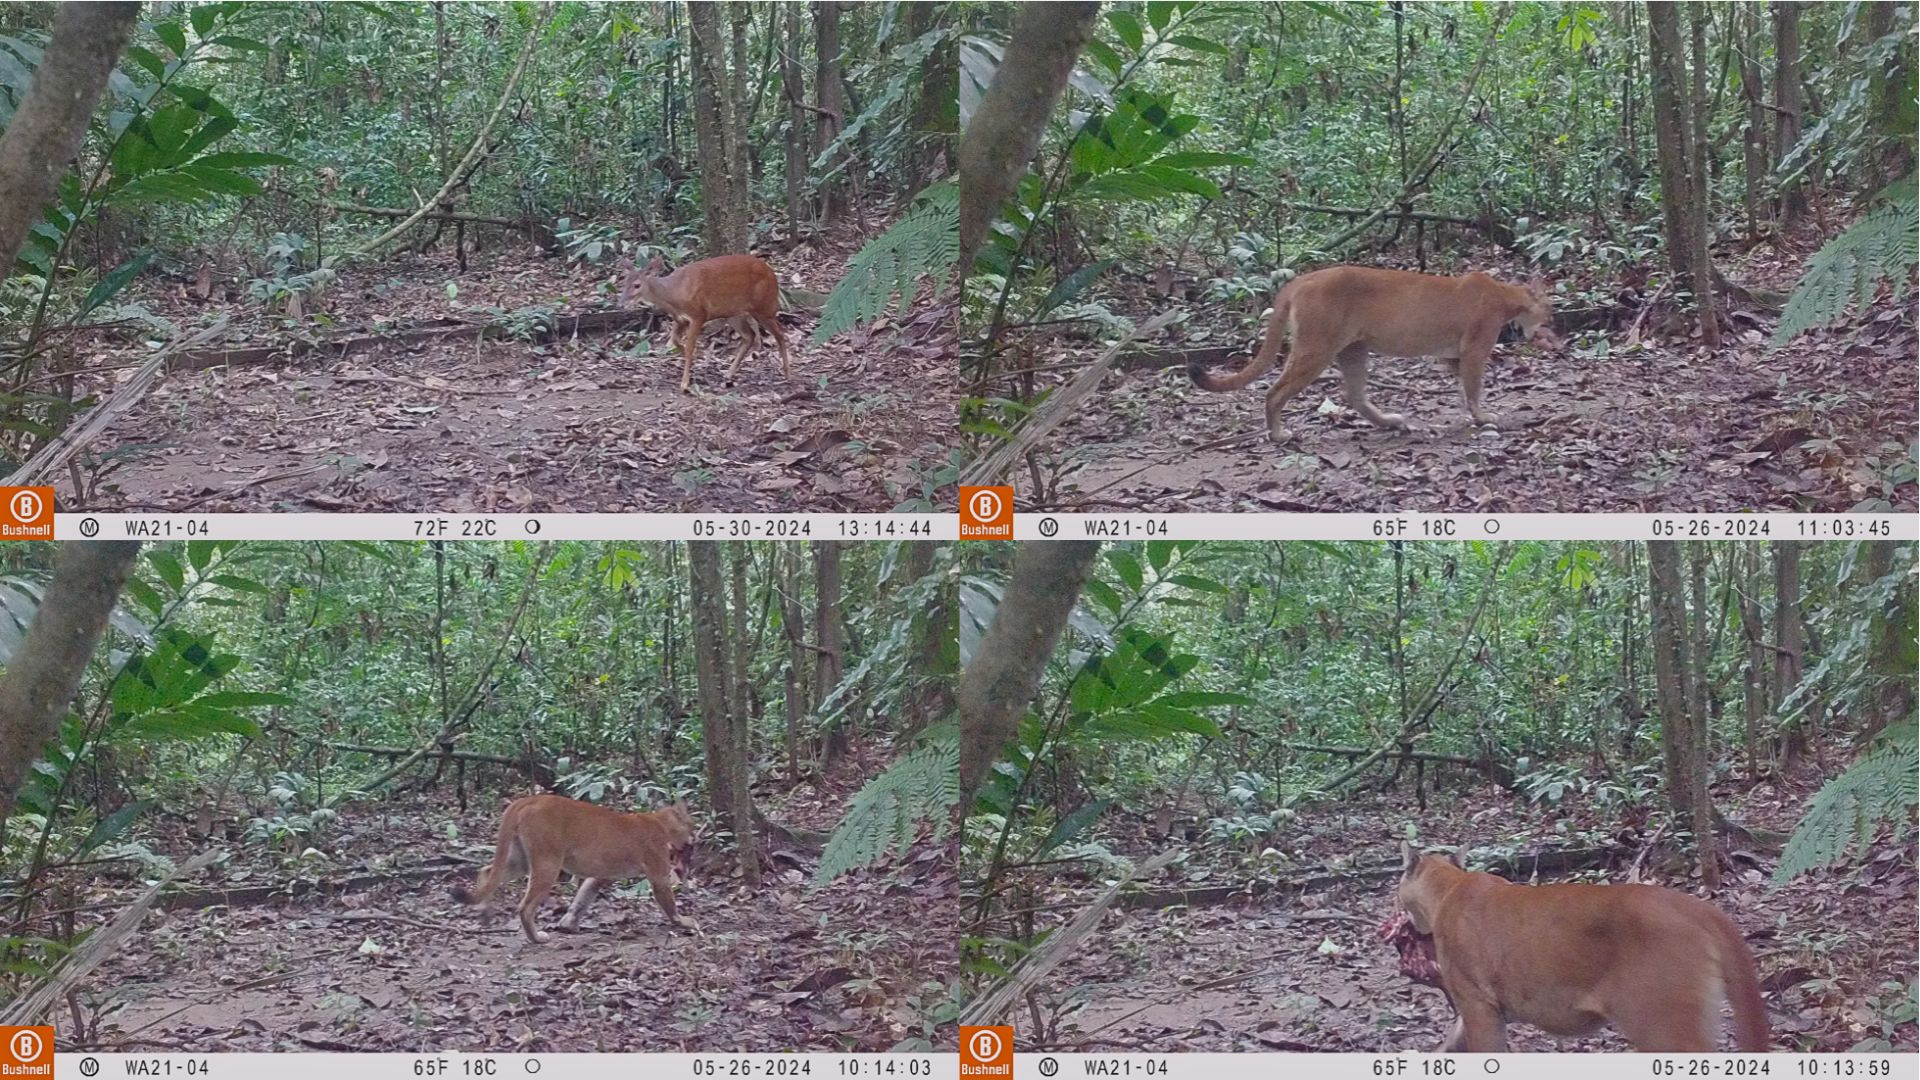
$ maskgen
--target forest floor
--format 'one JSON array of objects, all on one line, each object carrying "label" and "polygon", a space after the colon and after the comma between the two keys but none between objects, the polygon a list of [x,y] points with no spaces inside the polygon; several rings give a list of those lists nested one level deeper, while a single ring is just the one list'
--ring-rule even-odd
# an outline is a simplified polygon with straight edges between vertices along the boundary
[{"label": "forest floor", "polygon": [[[1775,320],[1733,304],[1733,330],[1716,353],[1699,347],[1690,322],[1657,305],[1640,327],[1641,349],[1623,348],[1646,304],[1645,290],[1615,281],[1567,281],[1556,319],[1569,343],[1560,355],[1512,345],[1497,346],[1484,398],[1499,430],[1473,428],[1454,377],[1435,361],[1374,358],[1373,403],[1412,421],[1410,431],[1379,430],[1346,408],[1334,368],[1290,403],[1283,414],[1290,440],[1277,446],[1267,438],[1262,405],[1272,374],[1239,392],[1211,393],[1193,388],[1183,367],[1119,371],[1052,437],[1058,481],[1050,502],[1032,509],[1145,511],[1532,512],[1844,511],[1878,506],[1910,511],[1917,506],[1911,446],[1916,434],[1917,370],[1913,305],[1884,300],[1839,327],[1811,332],[1776,352],[1766,346]],[[1252,356],[1259,334],[1232,322],[1228,304],[1195,305],[1186,338],[1153,343],[1175,349],[1241,341],[1244,347],[1214,370],[1237,370]],[[1727,272],[1746,287],[1790,291],[1811,251],[1778,255],[1766,248]],[[1108,304],[1139,320],[1172,306],[1136,281]],[[1486,269],[1510,281],[1527,277],[1503,252],[1489,248],[1464,257],[1456,270]],[[1090,360],[1100,349],[1092,343],[1041,348],[1034,365]]]},{"label": "forest floor", "polygon": [[[122,952],[89,979],[82,998],[101,1011],[92,1048],[107,1050],[481,1052],[888,1050],[952,1037],[932,1030],[958,970],[954,938],[925,928],[957,925],[956,877],[946,846],[920,845],[894,864],[852,874],[815,893],[807,889],[815,857],[776,846],[769,853],[778,870],[753,894],[709,866],[676,892],[681,911],[700,931],[671,933],[654,901],[628,882],[596,899],[575,935],[556,932],[562,900],[550,897],[540,925],[554,934],[544,946],[527,943],[517,924],[520,884],[504,886],[491,915],[457,905],[449,895],[456,881],[469,881],[488,857],[502,803],[482,794],[460,815],[444,792],[348,809],[324,843],[325,857],[275,860],[262,844],[237,845],[216,887],[229,888],[313,877],[391,874],[393,880],[339,894],[155,913]],[[810,787],[760,799],[769,818],[791,829],[830,831],[862,779],[851,768],[818,791]],[[436,857],[472,859],[409,878],[397,875]],[[555,897],[570,898],[574,886],[563,882]]]},{"label": "forest floor", "polygon": [[[612,266],[569,263],[512,240],[502,249],[472,256],[461,274],[447,248],[349,268],[329,290],[324,331],[295,326],[248,300],[194,302],[181,286],[145,281],[138,300],[188,329],[226,314],[234,326],[221,348],[288,344],[298,339],[391,334],[438,320],[513,322],[536,308],[556,314],[557,333],[545,344],[465,333],[430,339],[381,341],[339,359],[317,350],[298,358],[173,373],[94,441],[86,498],[76,498],[71,475],[57,480],[63,509],[205,511],[503,512],[884,511],[930,496],[933,474],[946,464],[958,428],[951,309],[925,308],[811,346],[815,312],[783,313],[795,377],[783,379],[774,343],[763,339],[729,388],[724,375],[739,340],[723,322],[703,333],[690,396],[679,393],[680,360],[666,340],[667,324],[641,305],[629,330],[573,333],[566,317],[612,309]],[[808,247],[766,254],[786,286],[828,294],[864,239],[848,228]],[[140,348],[127,340],[97,340],[72,362],[79,367],[122,365]],[[98,374],[83,380],[86,393],[108,394],[113,383]]]},{"label": "forest floor", "polygon": [[[1487,784],[1431,794],[1425,813],[1415,807],[1410,776],[1395,790],[1304,811],[1282,842],[1289,861],[1254,874],[1214,845],[1191,850],[1187,861],[1145,884],[1152,890],[1224,885],[1326,872],[1336,883],[1285,895],[1276,892],[1209,906],[1114,909],[1041,990],[1057,1029],[1049,1045],[1059,1050],[1399,1052],[1437,1048],[1454,1015],[1441,990],[1411,983],[1376,930],[1394,911],[1400,863],[1397,838],[1415,821],[1425,842],[1521,851],[1619,844],[1625,855],[1599,878],[1619,882],[1647,841],[1641,830],[1585,808],[1534,808]],[[1745,932],[1757,955],[1777,1048],[1840,1053],[1879,1038],[1906,1053],[1916,1048],[1916,1030],[1907,1001],[1916,977],[1916,870],[1913,840],[1888,845],[1884,840],[1866,861],[1802,877],[1773,894],[1767,889],[1774,858],[1731,845],[1736,870],[1713,900]],[[1748,829],[1790,832],[1822,779],[1811,767],[1782,788],[1724,784],[1715,798],[1730,819]],[[1631,1050],[1610,1028],[1588,1038],[1558,1039],[1518,1022],[1507,1030],[1514,1051]],[[1051,881],[1030,903],[1065,919],[1103,890],[1095,881]],[[1652,882],[1689,890],[1683,860],[1652,858],[1641,875]],[[1166,848],[1136,830],[1103,838],[1112,849],[1138,856]],[[1908,1017],[1889,1031],[1882,1017]]]}]

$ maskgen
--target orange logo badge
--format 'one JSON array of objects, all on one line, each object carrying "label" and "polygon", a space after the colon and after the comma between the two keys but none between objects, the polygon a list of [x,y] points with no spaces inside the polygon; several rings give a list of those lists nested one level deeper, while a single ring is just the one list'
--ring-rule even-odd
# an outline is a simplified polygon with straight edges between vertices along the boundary
[{"label": "orange logo badge", "polygon": [[[0,540],[53,540],[54,491],[52,487],[0,487]],[[11,1030],[33,1030],[16,1028]]]},{"label": "orange logo badge", "polygon": [[[1013,488],[1009,486],[961,486],[960,491],[960,517],[959,536],[961,540],[1013,539]],[[978,1028],[984,1031],[991,1028]]]},{"label": "orange logo badge", "polygon": [[[52,1077],[54,1073],[54,1028],[50,1026],[0,1026],[0,1077]],[[8,491],[30,490],[15,488]]]},{"label": "orange logo badge", "polygon": [[960,1031],[960,1076],[965,1077],[998,1077],[1010,1079],[1013,1074],[1013,1027],[1007,1026],[961,1026]]}]

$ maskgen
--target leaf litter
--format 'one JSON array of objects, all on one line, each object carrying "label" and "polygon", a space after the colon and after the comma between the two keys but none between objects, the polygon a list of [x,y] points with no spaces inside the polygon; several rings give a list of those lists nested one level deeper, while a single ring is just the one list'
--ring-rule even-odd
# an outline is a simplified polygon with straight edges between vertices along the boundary
[{"label": "leaf litter", "polygon": [[[1395,910],[1400,836],[1417,820],[1423,843],[1530,851],[1611,845],[1618,852],[1601,871],[1580,872],[1581,880],[1622,881],[1642,857],[1641,879],[1699,894],[1687,859],[1649,830],[1643,811],[1599,810],[1570,797],[1557,806],[1531,804],[1472,774],[1443,774],[1423,811],[1415,806],[1410,785],[1304,811],[1285,835],[1267,841],[1279,854],[1248,866],[1219,844],[1189,844],[1189,854],[1145,888],[1239,887],[1229,902],[1155,908],[1115,905],[1095,934],[1040,986],[1033,1000],[1055,1030],[1042,1049],[1163,1053],[1275,1050],[1386,1053],[1433,1050],[1452,1022],[1453,1011],[1440,990],[1412,983],[1376,930]],[[1920,970],[1913,948],[1920,891],[1913,846],[1881,833],[1869,853],[1768,891],[1778,843],[1790,832],[1825,777],[1812,764],[1776,785],[1718,780],[1714,802],[1745,830],[1775,840],[1728,839],[1723,889],[1711,899],[1739,925],[1757,956],[1777,1049],[1843,1053],[1883,1038],[1897,1052],[1912,1052],[1920,1041],[1907,999]],[[1054,872],[1032,894],[1041,932],[1066,919],[1105,888],[1101,877]],[[1558,1038],[1517,1022],[1507,1032],[1514,1051],[1631,1051],[1631,1046],[1610,1028],[1585,1038]],[[1099,840],[1114,852],[1143,859],[1181,841],[1154,839],[1145,820],[1108,814]],[[1313,873],[1318,880],[1297,893],[1252,894],[1251,882]],[[1541,871],[1542,882],[1568,877]]]},{"label": "leaf litter", "polygon": [[[69,475],[59,480],[63,506],[104,511],[173,510],[233,511],[678,512],[884,511],[925,496],[958,431],[952,307],[924,302],[878,329],[848,332],[818,347],[807,342],[815,314],[784,312],[782,322],[794,353],[794,381],[782,379],[774,344],[763,340],[728,387],[724,376],[739,340],[723,321],[703,332],[692,396],[678,393],[680,359],[666,341],[666,321],[644,308],[633,311],[632,329],[589,333],[568,329],[568,316],[612,309],[611,270],[546,258],[520,245],[469,257],[469,272],[459,273],[449,252],[404,256],[345,270],[328,295],[325,328],[298,327],[239,299],[201,304],[155,281],[142,282],[145,306],[186,326],[225,312],[237,327],[230,347],[366,335],[451,321],[551,327],[545,343],[460,333],[422,341],[395,335],[331,360],[323,350],[265,363],[175,372],[94,442],[89,498],[77,501]],[[859,242],[851,235],[769,257],[786,286],[831,290]],[[137,343],[96,338],[78,367],[122,365]],[[113,378],[83,375],[80,393],[111,393]]]},{"label": "leaf litter", "polygon": [[[954,936],[926,929],[958,925],[957,881],[949,846],[926,843],[816,891],[808,887],[818,852],[790,837],[767,840],[761,889],[746,891],[729,854],[703,848],[676,899],[699,931],[670,931],[651,897],[632,882],[604,892],[571,935],[554,926],[576,883],[562,880],[539,920],[552,939],[542,946],[526,942],[515,915],[523,884],[504,885],[490,914],[456,904],[450,890],[483,866],[505,800],[478,794],[461,814],[442,790],[343,809],[338,829],[301,856],[254,844],[232,845],[233,859],[210,884],[223,888],[377,872],[385,879],[363,888],[250,903],[155,911],[141,934],[81,988],[98,1049],[236,1051],[483,1052],[885,1051],[953,1037],[943,1009],[959,972]],[[820,787],[756,796],[762,810],[804,841],[830,832],[859,783],[884,762],[847,765]],[[157,850],[195,846],[178,836],[150,841]],[[139,891],[131,881],[93,903]]]},{"label": "leaf litter", "polygon": [[[1774,352],[1765,343],[1773,319],[1733,302],[1721,350],[1711,353],[1697,345],[1689,319],[1662,307],[1639,284],[1566,282],[1581,294],[1559,300],[1561,329],[1607,330],[1554,355],[1512,344],[1496,347],[1484,397],[1499,429],[1477,431],[1466,416],[1455,376],[1434,361],[1374,357],[1370,381],[1376,406],[1408,415],[1412,431],[1380,430],[1346,408],[1334,368],[1289,403],[1282,420],[1291,437],[1277,446],[1266,435],[1261,403],[1273,374],[1240,391],[1212,394],[1192,387],[1183,367],[1121,370],[1109,375],[1101,392],[1050,439],[1055,496],[1033,508],[1062,510],[1366,512],[1839,512],[1860,509],[1915,510],[1914,462],[1920,358],[1911,303],[1894,303],[1887,294],[1836,327],[1811,332]],[[1185,329],[1154,345],[1175,350],[1238,341],[1241,347],[1219,368],[1238,369],[1256,349],[1258,332],[1227,326],[1222,305],[1205,305]],[[1122,282],[1112,304],[1138,321],[1168,306],[1141,282]],[[1807,252],[1749,269],[1749,274],[1789,289]],[[1096,349],[1056,341],[1021,346],[1055,366]],[[1071,370],[1042,379],[1042,390],[1072,377]],[[1473,267],[1498,260],[1490,248]],[[1638,348],[1619,344],[1638,332]]]}]

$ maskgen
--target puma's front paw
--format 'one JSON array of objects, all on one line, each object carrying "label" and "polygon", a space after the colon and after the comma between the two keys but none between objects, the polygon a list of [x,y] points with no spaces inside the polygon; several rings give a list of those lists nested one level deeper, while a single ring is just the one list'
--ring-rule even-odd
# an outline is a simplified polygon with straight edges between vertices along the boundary
[{"label": "puma's front paw", "polygon": [[532,941],[536,944],[545,944],[551,940],[551,935],[544,931],[535,931]]},{"label": "puma's front paw", "polygon": [[1499,426],[1496,420],[1488,414],[1480,413],[1472,416],[1473,422],[1476,426],[1493,429],[1497,430]]},{"label": "puma's front paw", "polygon": [[577,919],[570,915],[563,917],[557,925],[557,929],[567,933],[574,933],[577,929]]},{"label": "puma's front paw", "polygon": [[1403,431],[1409,428],[1409,423],[1403,414],[1393,413],[1380,413],[1375,423],[1382,427]]}]

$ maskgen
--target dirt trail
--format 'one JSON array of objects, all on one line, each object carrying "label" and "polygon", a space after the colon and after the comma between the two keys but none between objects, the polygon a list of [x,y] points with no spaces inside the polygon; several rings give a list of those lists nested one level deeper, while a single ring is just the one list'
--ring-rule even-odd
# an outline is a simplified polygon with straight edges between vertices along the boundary
[{"label": "dirt trail", "polygon": [[[1694,345],[1686,317],[1648,302],[1630,281],[1566,281],[1558,318],[1569,343],[1550,354],[1531,347],[1499,345],[1487,377],[1485,401],[1499,428],[1477,430],[1470,424],[1455,376],[1434,361],[1374,357],[1370,398],[1380,410],[1405,414],[1412,431],[1380,430],[1345,408],[1337,371],[1330,371],[1288,404],[1282,419],[1291,436],[1277,446],[1266,435],[1262,401],[1274,374],[1238,391],[1212,394],[1192,387],[1183,367],[1111,373],[1089,402],[1049,439],[1049,495],[1021,486],[1033,509],[1339,512],[1621,512],[1914,510],[1920,503],[1913,466],[1920,359],[1911,306],[1886,297],[1835,327],[1809,332],[1777,352],[1766,345],[1774,319],[1736,306],[1723,349],[1711,355]],[[1259,332],[1233,324],[1227,304],[1194,303],[1186,328],[1151,345],[1157,349],[1239,347],[1216,371],[1239,369],[1253,354]],[[1791,290],[1809,252],[1755,257],[1735,274],[1753,286]],[[1067,368],[1042,377],[1058,384],[1099,351],[1095,345],[1037,338],[1023,343],[1024,353]],[[1169,307],[1141,282],[1118,280],[1106,304],[1140,322]],[[1463,255],[1457,268],[1497,268],[1502,254],[1489,249]],[[1527,270],[1509,266],[1499,272],[1517,281]],[[1580,328],[1608,331],[1604,339],[1580,333]],[[1645,348],[1624,346],[1637,332]]]},{"label": "dirt trail", "polygon": [[[562,337],[550,344],[462,337],[387,344],[338,360],[310,357],[271,364],[175,373],[93,445],[105,469],[83,506],[98,510],[496,511],[500,512],[883,511],[924,496],[928,477],[945,462],[957,428],[950,313],[927,309],[813,347],[814,314],[782,317],[794,358],[794,381],[783,380],[772,342],[761,343],[729,388],[723,377],[739,340],[720,323],[704,333],[691,396],[678,393],[680,361],[649,314],[637,311],[633,331]],[[473,258],[465,274],[441,254],[349,269],[330,293],[327,338],[447,318],[485,322],[537,307],[565,314],[608,309],[608,268],[575,266],[518,248]],[[233,345],[282,343],[293,333],[251,303],[196,305],[149,282],[148,306],[189,326],[222,311],[236,321]],[[851,249],[769,254],[783,280],[826,293],[839,278]],[[137,344],[96,341],[83,366],[127,363]],[[58,480],[64,505],[75,505],[71,476]]]},{"label": "dirt trail", "polygon": [[[164,1047],[208,1051],[659,1051],[888,1050],[917,1039],[940,1039],[933,1014],[958,972],[952,936],[925,934],[925,926],[957,924],[956,876],[944,850],[922,846],[894,865],[852,875],[816,893],[807,890],[814,859],[775,845],[768,851],[779,871],[753,895],[712,861],[676,894],[698,933],[670,932],[643,883],[601,894],[574,935],[556,932],[544,946],[527,943],[516,923],[519,884],[504,887],[491,915],[453,903],[450,888],[481,864],[440,877],[396,882],[332,898],[311,897],[269,905],[163,912],[90,982],[84,999],[103,1012],[96,1042],[103,1049]],[[405,867],[429,856],[459,853],[482,860],[499,812],[488,807],[459,816],[430,806],[347,813],[328,861],[303,864],[321,877],[348,877],[347,865]],[[830,829],[838,809],[823,802],[816,813],[768,805],[769,815],[791,826]],[[287,878],[286,867],[233,867],[222,885]],[[555,930],[562,900],[550,899],[540,925]],[[258,857],[258,845],[236,846],[236,857]],[[457,820],[460,839],[444,834]]]},{"label": "dirt trail", "polygon": [[[1059,1024],[1055,1046],[1073,1050],[1398,1052],[1436,1048],[1453,1015],[1441,991],[1410,983],[1375,930],[1392,911],[1393,878],[1356,878],[1295,897],[1270,896],[1226,905],[1159,910],[1119,909],[1051,980],[1043,998]],[[1884,984],[1914,978],[1916,879],[1911,845],[1853,868],[1808,876],[1769,896],[1766,879],[1774,860],[1735,847],[1736,875],[1714,900],[1748,935],[1759,961],[1778,1048],[1835,1052],[1885,1034],[1897,1049],[1912,1051],[1917,1039],[1912,1021],[1884,1034],[1862,1023],[1897,1011]],[[1460,796],[1439,795],[1424,814],[1415,809],[1407,792],[1302,818],[1298,834],[1283,841],[1291,860],[1260,874],[1286,876],[1307,865],[1398,866],[1397,839],[1411,820],[1434,845],[1461,841],[1522,849],[1575,846],[1616,839],[1607,825],[1521,806],[1503,794],[1477,788]],[[1716,796],[1731,818],[1749,827],[1788,830],[1814,787],[1804,783],[1783,797],[1763,788],[1739,797]],[[1558,1039],[1517,1023],[1507,1030],[1515,1051],[1632,1049],[1610,1029],[1588,1038]],[[1208,865],[1209,848],[1186,866],[1190,883],[1222,886],[1248,877],[1248,870]],[[1041,894],[1068,914],[1098,889],[1066,884]],[[1109,845],[1137,853],[1161,848],[1142,837]],[[1687,879],[1655,876],[1655,882],[1688,889]],[[1605,880],[1624,878],[1625,865],[1609,868]],[[1630,858],[1640,840],[1624,833]]]}]

